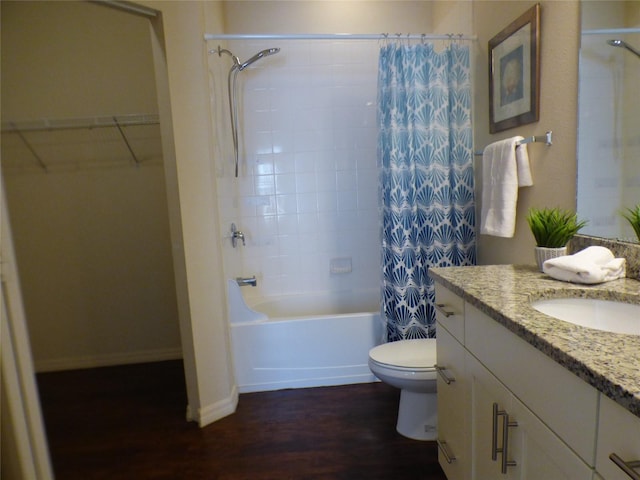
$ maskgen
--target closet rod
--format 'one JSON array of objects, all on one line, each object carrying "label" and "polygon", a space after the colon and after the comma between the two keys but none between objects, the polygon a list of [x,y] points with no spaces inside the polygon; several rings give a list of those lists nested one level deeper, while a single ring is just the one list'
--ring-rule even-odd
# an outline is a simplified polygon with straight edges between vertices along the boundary
[{"label": "closet rod", "polygon": [[640,33],[640,28],[620,28],[602,29],[598,29],[582,30],[580,35],[615,35]]},{"label": "closet rod", "polygon": [[305,40],[314,40],[318,39],[323,40],[461,40],[470,41],[477,40],[477,36],[473,36],[461,34],[402,34],[398,33],[392,34],[381,33],[377,34],[360,34],[339,33],[335,34],[204,34],[204,40],[296,40],[300,39]]}]

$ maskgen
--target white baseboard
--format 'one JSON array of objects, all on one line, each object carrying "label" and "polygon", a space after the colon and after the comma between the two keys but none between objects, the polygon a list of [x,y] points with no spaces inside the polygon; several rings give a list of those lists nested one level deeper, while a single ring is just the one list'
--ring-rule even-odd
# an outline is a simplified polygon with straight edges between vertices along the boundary
[{"label": "white baseboard", "polygon": [[108,354],[40,360],[34,360],[35,371],[39,373],[56,371],[82,369],[110,366],[156,362],[160,361],[182,359],[182,352],[181,348],[169,348],[167,349],[161,349],[132,352],[121,352]]},{"label": "white baseboard", "polygon": [[194,412],[190,405],[187,406],[186,417],[188,421],[193,421],[198,422],[199,426],[203,427],[229,415],[235,412],[237,407],[239,395],[236,385],[234,385],[230,394],[228,397],[215,403],[201,408],[196,412]]}]

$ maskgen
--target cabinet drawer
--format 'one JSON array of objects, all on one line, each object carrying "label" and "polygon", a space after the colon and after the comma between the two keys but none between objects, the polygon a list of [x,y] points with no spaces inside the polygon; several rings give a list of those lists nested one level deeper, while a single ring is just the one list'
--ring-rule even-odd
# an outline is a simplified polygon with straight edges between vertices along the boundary
[{"label": "cabinet drawer", "polygon": [[598,401],[598,392],[592,387],[470,304],[465,304],[466,315],[465,336],[467,349],[519,398],[523,400],[531,411],[554,430],[590,467],[596,463],[594,458]]},{"label": "cabinet drawer", "polygon": [[463,299],[440,284],[436,283],[435,288],[436,318],[439,323],[455,337],[458,341],[464,345],[464,303]]},{"label": "cabinet drawer", "polygon": [[[640,419],[607,397],[601,395],[596,464],[596,469],[602,477],[608,480],[629,480],[629,476],[608,457],[613,453],[626,462],[640,461]],[[640,475],[640,468],[636,468],[636,472]]]}]

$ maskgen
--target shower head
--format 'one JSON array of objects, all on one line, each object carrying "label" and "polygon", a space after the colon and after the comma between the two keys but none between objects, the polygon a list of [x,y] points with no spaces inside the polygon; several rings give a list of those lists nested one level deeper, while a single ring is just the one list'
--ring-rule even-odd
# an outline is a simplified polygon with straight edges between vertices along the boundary
[{"label": "shower head", "polygon": [[636,56],[640,57],[640,52],[628,44],[624,41],[619,39],[612,39],[607,41],[607,44],[611,45],[611,46],[624,48],[635,54]]},{"label": "shower head", "polygon": [[238,65],[238,70],[241,71],[248,67],[248,66],[252,64],[263,57],[275,54],[279,52],[281,48],[269,48],[259,52],[249,59],[241,64]]}]

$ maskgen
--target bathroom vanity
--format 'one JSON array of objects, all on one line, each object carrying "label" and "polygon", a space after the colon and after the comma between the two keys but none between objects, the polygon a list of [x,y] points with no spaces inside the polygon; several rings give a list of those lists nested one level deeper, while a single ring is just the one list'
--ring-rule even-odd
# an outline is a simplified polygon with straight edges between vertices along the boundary
[{"label": "bathroom vanity", "polygon": [[[429,275],[436,281],[438,372],[438,438],[440,463],[448,479],[527,479],[626,480],[640,477],[640,469],[633,473],[633,461],[640,460],[640,335],[625,335],[585,328],[550,317],[533,309],[530,302],[543,298],[585,297],[640,303],[640,282],[629,278],[594,286],[570,284],[551,279],[532,266],[500,266],[432,268]],[[609,457],[613,455],[618,464],[627,463],[628,474]]]}]

